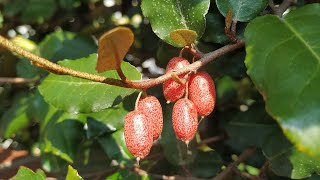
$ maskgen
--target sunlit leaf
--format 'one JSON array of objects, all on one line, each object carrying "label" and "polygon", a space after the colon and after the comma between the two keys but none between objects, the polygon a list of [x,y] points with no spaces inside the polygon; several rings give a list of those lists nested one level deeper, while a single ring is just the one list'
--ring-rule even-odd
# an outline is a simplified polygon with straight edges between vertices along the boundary
[{"label": "sunlit leaf", "polygon": [[176,43],[181,45],[182,46],[190,45],[190,44],[194,43],[194,42],[197,38],[197,33],[195,31],[186,29],[178,29],[170,33],[170,36],[172,40]]},{"label": "sunlit leaf", "polygon": [[117,27],[107,32],[101,36],[99,40],[98,57],[98,62],[96,68],[96,70],[100,73],[109,70],[114,70],[120,68],[121,64],[122,61],[128,51],[134,40],[134,35],[132,31],[128,28],[124,27]]}]

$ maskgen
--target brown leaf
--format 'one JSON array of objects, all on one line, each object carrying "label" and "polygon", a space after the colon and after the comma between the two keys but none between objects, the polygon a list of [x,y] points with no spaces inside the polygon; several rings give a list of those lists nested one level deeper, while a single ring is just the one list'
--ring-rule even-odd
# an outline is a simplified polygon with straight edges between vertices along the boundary
[{"label": "brown leaf", "polygon": [[98,60],[97,64],[96,69],[99,73],[109,70],[112,70],[119,69],[122,61],[128,51],[134,40],[134,35],[132,31],[128,28],[124,27],[117,27],[107,32],[100,37],[99,41],[98,56]]},{"label": "brown leaf", "polygon": [[178,29],[170,33],[170,36],[172,40],[178,44],[183,45],[181,46],[186,46],[192,44],[196,39],[198,35],[197,34],[195,31],[186,29]]}]

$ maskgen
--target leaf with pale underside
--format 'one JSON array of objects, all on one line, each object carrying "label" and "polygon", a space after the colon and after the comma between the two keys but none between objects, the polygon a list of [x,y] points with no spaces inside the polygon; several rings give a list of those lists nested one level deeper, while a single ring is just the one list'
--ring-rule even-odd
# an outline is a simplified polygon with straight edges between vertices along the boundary
[{"label": "leaf with pale underside", "polygon": [[198,35],[197,34],[195,31],[186,29],[178,29],[170,33],[170,36],[173,41],[178,44],[182,46],[186,46],[192,44],[196,40]]},{"label": "leaf with pale underside", "polygon": [[104,72],[110,70],[115,70],[120,68],[122,60],[125,56],[128,51],[134,40],[134,35],[132,31],[128,28],[124,27],[117,27],[107,32],[100,37],[99,41],[98,56],[98,60],[97,64],[96,69],[99,73]]}]

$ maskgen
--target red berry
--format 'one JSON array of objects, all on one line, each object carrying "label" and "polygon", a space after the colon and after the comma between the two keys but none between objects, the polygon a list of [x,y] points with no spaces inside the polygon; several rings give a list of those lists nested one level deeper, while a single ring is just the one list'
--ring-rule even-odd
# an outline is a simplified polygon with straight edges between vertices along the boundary
[{"label": "red berry", "polygon": [[126,115],[124,123],[124,131],[125,141],[128,149],[132,155],[138,158],[143,158],[149,154],[151,147],[153,143],[152,124],[147,119],[145,115],[139,111],[131,111]]},{"label": "red berry", "polygon": [[[163,83],[163,91],[165,99],[170,102],[174,102],[181,98],[184,95],[185,91],[185,85],[177,83],[173,79],[169,79]],[[176,70],[180,69],[190,64],[186,59],[178,57],[173,57],[168,63],[166,69],[166,73]],[[182,78],[186,75],[184,74],[177,76],[180,78]]]},{"label": "red berry", "polygon": [[141,98],[138,103],[138,110],[143,113],[144,113],[148,121],[149,121],[152,123],[153,133],[153,139],[156,140],[160,135],[162,131],[163,125],[163,117],[162,108],[160,103],[156,97],[152,96],[146,96],[148,97]]},{"label": "red berry", "polygon": [[214,82],[210,75],[208,73],[204,72],[199,72],[191,75],[189,82],[189,89],[188,87],[189,95],[189,99],[195,104],[197,111],[200,116],[206,116],[210,114],[213,110],[215,105],[216,100],[215,87]]},{"label": "red berry", "polygon": [[178,138],[187,143],[191,140],[192,140],[197,130],[198,123],[196,107],[194,106],[193,102],[188,99],[184,98],[177,101],[174,106],[172,112],[172,118],[173,128]]}]

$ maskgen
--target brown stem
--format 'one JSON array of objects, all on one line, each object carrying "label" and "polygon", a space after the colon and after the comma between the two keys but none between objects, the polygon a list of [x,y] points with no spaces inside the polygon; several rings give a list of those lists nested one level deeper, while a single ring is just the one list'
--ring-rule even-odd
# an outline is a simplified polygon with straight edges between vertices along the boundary
[{"label": "brown stem", "polygon": [[187,82],[185,80],[180,78],[177,74],[173,73],[172,76],[171,76],[174,81],[180,84],[184,84]]},{"label": "brown stem", "polygon": [[216,142],[222,140],[226,138],[226,135],[222,134],[223,135],[220,135],[212,137],[205,139],[204,139],[198,144],[200,145],[212,143],[212,142]]},{"label": "brown stem", "polygon": [[120,66],[118,69],[117,67],[117,72],[120,78],[123,82],[127,82],[131,80],[127,79],[122,70]]},{"label": "brown stem", "polygon": [[257,147],[252,146],[243,151],[236,161],[233,162],[229,164],[227,168],[222,172],[217,175],[217,176],[212,179],[214,180],[222,180],[229,179],[233,172],[233,168],[238,166],[241,163],[245,161],[255,152],[256,148]]},{"label": "brown stem", "polygon": [[274,14],[280,17],[282,17],[283,13],[288,9],[293,2],[293,0],[283,0],[283,2],[279,5],[278,6],[274,4],[273,0],[269,0],[269,5],[274,12]]},{"label": "brown stem", "polygon": [[26,84],[35,83],[36,81],[32,79],[29,79],[17,77],[13,78],[9,77],[0,77],[0,84],[8,83],[11,84]]},{"label": "brown stem", "polygon": [[20,47],[14,44],[2,36],[0,36],[0,45],[11,51],[16,53],[30,60],[34,65],[47,70],[53,73],[63,75],[68,75],[92,81],[97,82],[118,86],[126,88],[141,89],[146,89],[162,83],[167,80],[170,79],[173,73],[179,75],[190,72],[190,71],[194,71],[207,64],[213,60],[223,55],[233,51],[240,48],[244,47],[244,41],[240,40],[233,44],[227,45],[218,49],[214,51],[203,55],[201,59],[189,65],[184,68],[177,70],[178,71],[168,73],[157,78],[147,80],[131,81],[123,82],[122,80],[105,77],[98,75],[88,73],[75,70],[53,63],[48,60],[38,56],[32,53],[27,51]]}]

